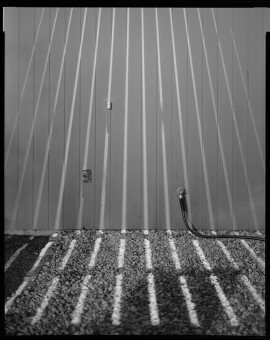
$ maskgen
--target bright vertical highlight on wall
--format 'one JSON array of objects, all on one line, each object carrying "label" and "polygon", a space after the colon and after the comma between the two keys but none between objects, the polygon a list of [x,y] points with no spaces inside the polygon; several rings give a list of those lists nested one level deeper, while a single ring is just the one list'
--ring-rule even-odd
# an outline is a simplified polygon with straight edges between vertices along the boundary
[{"label": "bright vertical highlight on wall", "polygon": [[65,152],[65,156],[63,166],[62,173],[61,182],[58,201],[57,212],[55,224],[55,229],[59,229],[60,215],[61,213],[63,196],[65,179],[66,173],[66,169],[69,151],[71,132],[73,121],[74,110],[76,94],[77,90],[78,79],[80,66],[81,54],[84,37],[84,32],[86,19],[87,9],[86,7],[84,14],[84,16],[82,32],[80,45],[78,58],[77,65],[75,80],[73,94],[71,109],[69,124],[68,129],[67,140]]},{"label": "bright vertical highlight on wall", "polygon": [[[107,120],[106,118],[106,122],[105,143],[105,147],[104,154],[103,167],[102,188],[101,206],[100,215],[100,229],[104,229],[105,206],[106,190],[107,167],[108,155],[108,144],[109,136],[108,129]],[[115,10],[114,8],[113,13],[112,32],[111,41],[110,62],[109,75],[108,90],[108,94],[107,101],[110,102],[111,88],[112,72],[113,52],[114,34],[115,14]]]},{"label": "bright vertical highlight on wall", "polygon": [[215,17],[213,10],[214,9],[210,9],[212,10],[213,19],[216,32],[218,40],[218,44],[221,58],[227,87],[230,102],[231,106],[234,124],[240,152],[243,167],[246,183],[247,185],[249,198],[251,206],[252,213],[256,230],[258,230],[258,223],[255,209],[251,191],[249,183],[247,169],[243,151],[242,143],[241,142],[240,135],[237,122],[236,120],[234,107],[233,104],[232,97],[228,80],[227,73],[224,60],[222,51],[218,32]]},{"label": "bright vertical highlight on wall", "polygon": [[159,85],[160,105],[162,117],[161,122],[162,147],[163,170],[164,191],[165,201],[166,227],[167,231],[171,227],[170,222],[170,211],[169,204],[168,183],[167,170],[166,149],[166,145],[165,134],[163,116],[163,101],[162,84],[161,67],[160,56],[159,35],[158,16],[158,12],[156,7],[155,11],[156,15],[156,24],[157,44],[158,66]]},{"label": "bright vertical highlight on wall", "polygon": [[127,143],[128,121],[128,89],[129,69],[129,7],[127,10],[127,32],[126,53],[126,69],[125,90],[125,113],[124,134],[124,150],[123,171],[123,190],[122,197],[123,201],[122,212],[122,229],[123,231],[126,227],[126,213],[127,207],[126,209],[127,203]]},{"label": "bright vertical highlight on wall", "polygon": [[224,151],[221,134],[218,120],[216,104],[212,82],[212,81],[208,59],[207,51],[205,43],[204,35],[203,30],[199,9],[197,9],[198,13],[199,20],[201,33],[202,37],[203,46],[208,75],[208,77],[210,85],[211,95],[213,104],[215,120],[217,128],[218,134],[218,139],[220,148],[220,152],[221,156],[225,179],[226,186],[229,204],[229,205],[231,209],[231,215],[233,224],[233,228],[237,229],[235,216],[232,201],[232,197],[228,175],[227,167],[225,158]]},{"label": "bright vertical highlight on wall", "polygon": [[15,120],[13,126],[9,143],[8,142],[8,146],[5,159],[5,169],[6,167],[8,158],[11,147],[12,141],[14,136],[15,130],[17,124],[18,118],[20,111],[20,106],[24,93],[26,85],[28,78],[29,73],[32,62],[33,56],[34,56],[35,48],[38,37],[41,24],[44,12],[44,8],[43,8],[39,24],[36,35],[35,40],[31,54],[30,58],[26,75],[24,83],[19,102],[19,110],[17,111]]},{"label": "bright vertical highlight on wall", "polygon": [[203,165],[203,171],[205,183],[207,198],[208,208],[209,212],[210,224],[211,229],[213,230],[215,229],[214,224],[213,213],[211,199],[209,183],[208,176],[207,167],[205,158],[205,154],[202,136],[202,131],[200,118],[199,111],[199,107],[198,103],[196,85],[194,72],[192,58],[188,28],[186,14],[185,9],[183,9],[184,13],[185,24],[186,30],[187,39],[189,56],[190,62],[192,79],[194,94],[195,100],[195,104],[197,116],[197,119],[199,135],[201,150],[202,159]]},{"label": "bright vertical highlight on wall", "polygon": [[[186,151],[184,137],[184,131],[182,118],[182,114],[180,96],[178,74],[176,56],[175,48],[175,44],[174,33],[172,15],[171,8],[169,9],[170,17],[171,31],[172,39],[173,57],[174,65],[175,79],[176,85],[177,103],[179,119],[180,132],[181,148],[183,166],[185,186],[187,190],[188,193],[189,191],[188,176],[187,172],[187,168]],[[187,200],[189,209],[188,210],[188,216],[191,217],[190,210],[191,210],[190,199],[188,194],[186,198]]]},{"label": "bright vertical highlight on wall", "polygon": [[143,209],[144,215],[144,229],[148,229],[148,194],[147,173],[147,162],[146,141],[146,116],[145,95],[145,66],[144,45],[144,22],[143,7],[141,10],[141,14],[142,36],[142,119],[143,141],[143,194],[144,200],[143,198],[144,205]]}]

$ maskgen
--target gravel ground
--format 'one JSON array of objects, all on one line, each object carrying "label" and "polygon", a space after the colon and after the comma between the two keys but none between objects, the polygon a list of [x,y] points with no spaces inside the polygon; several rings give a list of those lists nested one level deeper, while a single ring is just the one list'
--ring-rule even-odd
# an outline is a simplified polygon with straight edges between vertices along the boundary
[{"label": "gravel ground", "polygon": [[[265,318],[262,310],[241,277],[246,276],[261,299],[265,301],[265,278],[264,269],[240,240],[228,239],[218,239],[224,244],[239,267],[238,271],[227,258],[216,240],[206,239],[195,237],[185,230],[172,231],[172,236],[177,252],[181,268],[176,269],[171,250],[168,233],[163,230],[155,231],[151,230],[147,236],[138,230],[128,231],[124,236],[121,231],[105,230],[101,237],[101,241],[93,269],[88,266],[91,260],[98,234],[93,230],[87,230],[78,235],[74,232],[61,231],[58,243],[52,246],[54,253],[49,262],[42,267],[32,285],[24,290],[14,301],[5,318],[5,335],[111,334],[135,334],[216,335],[234,335],[265,336]],[[232,308],[239,323],[239,326],[232,326],[210,278],[211,273],[216,275],[220,286]],[[80,295],[83,281],[87,274],[91,275],[79,325],[70,324]],[[112,325],[116,279],[119,274],[123,274],[120,316],[120,325]],[[153,273],[159,325],[152,325],[149,300],[148,279],[149,273]],[[199,323],[199,327],[193,326],[187,307],[186,300],[179,279],[180,275],[185,278]],[[60,279],[39,321],[32,325],[32,321],[42,303],[47,292],[55,277]],[[257,257],[265,261],[265,242],[245,240]],[[212,270],[206,270],[192,240],[197,240]],[[121,238],[126,240],[123,268],[118,268],[119,247]],[[153,269],[147,269],[146,263],[145,238],[149,240],[151,251],[151,258]],[[59,269],[73,239],[78,240],[64,269]],[[240,232],[242,234],[255,236],[256,233]],[[230,234],[227,232],[217,232],[217,234]]]},{"label": "gravel ground", "polygon": [[27,246],[21,250],[21,251],[18,255],[10,265],[5,272],[5,301],[13,293],[18,289],[22,282],[24,277],[33,265],[40,252],[48,242],[49,238],[48,236],[37,236],[30,240],[30,236],[24,235],[5,235],[5,265],[10,260],[17,250],[21,248],[27,244]]}]

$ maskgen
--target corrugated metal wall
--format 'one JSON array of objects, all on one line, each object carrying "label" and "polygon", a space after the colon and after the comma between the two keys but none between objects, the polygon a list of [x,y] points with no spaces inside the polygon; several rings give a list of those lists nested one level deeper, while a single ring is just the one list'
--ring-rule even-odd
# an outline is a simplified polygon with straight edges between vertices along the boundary
[{"label": "corrugated metal wall", "polygon": [[[193,222],[197,229],[218,229],[263,230],[265,226],[265,34],[270,29],[270,10],[261,8],[218,9],[146,8],[117,9],[69,8],[5,8],[5,229],[75,229],[83,225],[87,228],[125,229],[185,229],[182,219],[176,190],[180,185],[188,190],[187,200]],[[82,183],[82,171],[85,167],[92,169],[92,183]],[[112,110],[107,110],[107,100],[112,101]]]}]

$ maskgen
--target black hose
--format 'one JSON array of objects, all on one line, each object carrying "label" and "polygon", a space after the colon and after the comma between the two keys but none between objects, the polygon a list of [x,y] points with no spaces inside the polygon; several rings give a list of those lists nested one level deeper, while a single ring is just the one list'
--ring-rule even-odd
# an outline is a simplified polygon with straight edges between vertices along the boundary
[{"label": "black hose", "polygon": [[258,237],[244,236],[226,235],[212,236],[214,235],[208,236],[210,235],[204,235],[198,232],[196,228],[194,227],[192,223],[191,222],[193,229],[189,226],[187,219],[186,212],[184,207],[183,198],[179,197],[180,205],[184,222],[188,230],[196,236],[204,238],[229,238],[244,239],[248,239],[261,241],[265,241],[265,238]]}]

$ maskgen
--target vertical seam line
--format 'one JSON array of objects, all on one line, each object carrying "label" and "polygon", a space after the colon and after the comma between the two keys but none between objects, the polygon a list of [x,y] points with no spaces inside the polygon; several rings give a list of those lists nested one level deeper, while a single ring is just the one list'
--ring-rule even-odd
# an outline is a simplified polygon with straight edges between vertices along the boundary
[{"label": "vertical seam line", "polygon": [[[49,166],[50,152],[48,155],[47,176],[48,180],[48,182],[47,180],[48,190],[48,195],[47,197],[48,201],[47,205],[48,209],[47,220],[47,227],[48,231],[50,229],[49,224]],[[48,138],[49,136],[50,118],[50,60],[51,52],[50,50],[49,59],[49,85],[48,83],[49,91],[49,100],[48,117]],[[51,32],[50,27],[51,29],[51,7],[49,10],[49,45],[51,42]]]},{"label": "vertical seam line", "polygon": [[[94,89],[95,95],[95,133],[94,150],[94,161],[95,175],[96,173],[96,72],[95,70],[94,79],[94,83],[95,91]],[[96,207],[95,207],[96,189],[96,181],[94,181],[94,229],[96,229],[96,224],[95,213]],[[95,7],[95,47],[96,45],[96,29],[97,29],[96,25],[96,21],[97,11]],[[94,71],[94,66],[92,71],[93,73]],[[94,179],[94,175],[93,173],[93,177]],[[96,68],[95,69],[96,71]]]},{"label": "vertical seam line", "polygon": [[[31,224],[33,227],[33,220],[34,202],[34,173],[35,169],[34,164],[34,155],[35,147],[34,149],[35,133],[35,128],[33,131],[33,135],[32,154],[32,198],[32,213],[31,211],[32,219]],[[35,68],[36,58],[35,60],[36,54],[36,48],[34,51],[33,76],[33,119],[34,121],[35,109]],[[36,36],[35,27],[35,7],[34,10],[34,46],[35,44],[35,34]]]},{"label": "vertical seam line", "polygon": [[[234,175],[233,171],[234,167],[234,147],[233,149],[234,141],[233,124],[233,118],[231,118],[231,123],[232,129],[231,127],[232,135],[232,207],[234,211]],[[234,94],[233,87],[234,83],[233,78],[234,62],[233,53],[233,47],[232,50],[232,87],[232,100],[234,103]],[[234,34],[234,7],[232,10],[232,16],[233,36]],[[233,230],[235,226],[233,224]]]},{"label": "vertical seam line", "polygon": [[[203,113],[203,64],[203,52],[202,54],[202,73],[202,97],[201,102],[202,108],[201,106],[201,111],[202,119],[201,117],[202,125],[202,140],[203,150],[203,154],[205,157],[204,153],[204,149],[203,132]],[[203,165],[202,168],[202,229],[204,229],[204,215],[203,217],[204,208],[203,210],[204,206],[203,196],[204,190],[204,185],[203,180],[204,176],[203,169]],[[202,29],[203,27],[203,8],[202,10]],[[201,53],[202,51],[202,41],[201,43]],[[200,12],[200,9],[199,10]],[[210,216],[209,217],[210,219]]]},{"label": "vertical seam line", "polygon": [[[217,131],[217,220],[216,218],[217,225],[217,231],[219,228],[218,229],[218,224],[219,218],[218,220],[219,204],[219,168],[218,164],[219,166],[218,158],[219,160],[218,147],[218,128]],[[217,73],[216,71],[217,77],[217,122],[219,128],[219,119],[218,115],[219,111],[218,100],[218,79],[219,81],[218,74],[218,41],[216,36],[217,55],[216,53],[217,59]],[[217,30],[218,28],[218,7],[217,9]]]},{"label": "vertical seam line", "polygon": [[[81,177],[80,166],[81,163],[80,162],[81,157],[80,156],[80,145],[81,137],[80,139],[81,133],[80,129],[81,123],[81,59],[80,57],[80,61],[79,84],[79,93],[78,97],[79,105],[79,134],[78,138],[79,150],[79,171],[78,191],[78,196],[79,208],[80,210],[80,200],[81,192],[80,187],[81,189],[80,181]],[[81,33],[82,28],[81,25],[81,7],[80,10],[80,43],[82,38]]]},{"label": "vertical seam line", "polygon": [[[20,103],[19,99],[20,95],[20,81],[19,83],[20,75],[20,35],[20,6],[19,9],[19,15],[18,34],[18,113],[20,108]],[[18,178],[19,174],[19,151],[18,153],[19,145],[19,116],[18,114],[18,118],[17,135],[17,198],[18,196],[18,186],[19,182]],[[18,229],[18,216],[19,212],[17,208],[17,210],[16,229]]]},{"label": "vertical seam line", "polygon": [[[173,165],[172,158],[173,160],[172,145],[172,130],[173,112],[173,83],[174,85],[173,78],[173,67],[174,69],[173,60],[173,56],[172,45],[171,47],[171,132],[171,136],[170,155],[171,175],[170,178],[170,202],[169,207],[170,225],[170,229],[172,229],[172,169]],[[173,9],[171,10],[172,16],[172,27],[173,25]]]},{"label": "vertical seam line", "polygon": [[[65,146],[65,100],[66,84],[65,80],[66,76],[66,54],[65,52],[64,61],[64,145],[63,162],[64,164]],[[64,219],[65,213],[64,215],[65,207],[65,187],[64,185],[63,191],[63,195],[62,212],[62,229],[64,229]],[[66,40],[66,9],[65,7],[65,42]],[[60,217],[61,219],[61,214]]]},{"label": "vertical seam line", "polygon": [[[248,105],[248,101],[246,104],[247,122],[247,160],[247,173],[249,169],[249,159],[248,157],[249,153],[248,154],[249,147],[248,149],[249,143],[249,133],[248,135],[249,127],[249,118],[248,109],[249,111]],[[247,64],[248,72],[248,84],[247,82],[248,87],[247,92],[248,90],[248,99],[249,97],[249,59],[249,27],[250,27],[249,23],[249,19],[250,11],[248,7],[248,30],[247,28],[248,34],[248,46],[247,56],[248,60]],[[248,230],[250,230],[249,213],[249,207],[248,198],[247,201],[247,220]],[[247,189],[247,198],[248,196],[248,186]],[[249,179],[249,174],[248,177]]]}]

